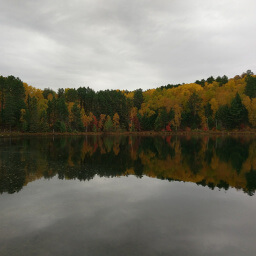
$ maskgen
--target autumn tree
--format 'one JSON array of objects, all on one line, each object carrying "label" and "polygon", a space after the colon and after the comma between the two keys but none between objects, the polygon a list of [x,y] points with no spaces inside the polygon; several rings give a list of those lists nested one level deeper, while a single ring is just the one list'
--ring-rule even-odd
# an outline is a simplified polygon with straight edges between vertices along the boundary
[{"label": "autumn tree", "polygon": [[182,108],[177,104],[176,103],[173,107],[174,115],[174,117],[172,121],[171,120],[171,124],[175,127],[176,131],[177,131],[180,126],[181,122],[181,118]]},{"label": "autumn tree", "polygon": [[89,127],[92,120],[92,115],[86,115],[84,109],[82,109],[81,112],[81,118],[84,128],[85,126],[85,131],[88,132],[88,127]]},{"label": "autumn tree", "polygon": [[[59,89],[57,94],[50,87],[43,90],[37,89],[12,76],[6,77],[0,76],[0,129],[17,129],[31,131],[46,131],[50,130],[61,131],[81,130],[92,131],[110,131],[119,129],[134,131],[167,130],[183,128],[211,128],[215,127],[227,129],[240,128],[242,124],[256,127],[256,79],[252,71],[248,71],[243,74],[230,79],[226,76],[210,77],[206,80],[202,79],[190,84],[167,85],[159,88],[143,91],[139,89],[134,91],[104,90],[96,92],[90,88],[81,87],[77,89]],[[106,116],[113,117],[110,121]]]},{"label": "autumn tree", "polygon": [[157,131],[161,130],[165,130],[167,125],[170,124],[172,120],[174,117],[174,111],[172,110],[170,110],[168,114],[166,108],[163,108],[159,110],[157,118],[155,120],[155,130]]},{"label": "autumn tree", "polygon": [[138,111],[136,107],[133,107],[130,112],[130,116],[129,131],[140,131],[141,129],[140,123],[138,117]]},{"label": "autumn tree", "polygon": [[113,117],[113,127],[116,132],[119,128],[119,124],[120,126],[119,122],[119,118],[120,120],[118,113],[115,113]]},{"label": "autumn tree", "polygon": [[247,70],[247,71],[242,73],[241,77],[244,78],[242,77],[251,76],[255,74],[250,70]]},{"label": "autumn tree", "polygon": [[97,132],[98,130],[98,121],[96,116],[94,115],[92,115],[91,129],[93,132]]},{"label": "autumn tree", "polygon": [[100,117],[98,124],[99,131],[102,131],[104,127],[104,123],[106,118],[106,115],[105,114],[101,114]]}]

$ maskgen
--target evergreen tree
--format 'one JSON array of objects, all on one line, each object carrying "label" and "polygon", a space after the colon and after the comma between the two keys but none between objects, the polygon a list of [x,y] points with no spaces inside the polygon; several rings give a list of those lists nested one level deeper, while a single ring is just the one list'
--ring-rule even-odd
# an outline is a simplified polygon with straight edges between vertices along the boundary
[{"label": "evergreen tree", "polygon": [[240,95],[237,93],[234,99],[232,100],[230,110],[230,118],[229,116],[230,122],[230,128],[237,128],[242,124],[244,124],[248,122],[248,112],[244,105],[242,103]]},{"label": "evergreen tree", "polygon": [[134,97],[133,101],[134,107],[135,107],[139,110],[141,107],[141,103],[142,105],[144,98],[143,100],[143,96],[142,89],[138,89],[134,91]]},{"label": "evergreen tree", "polygon": [[87,91],[85,87],[80,87],[77,89],[77,93],[79,102],[80,108],[85,110],[85,99],[86,93]]},{"label": "evergreen tree", "polygon": [[166,109],[167,108],[162,108],[159,112],[157,117],[155,121],[155,127],[154,127],[156,131],[163,130],[164,130],[169,121],[168,119],[168,115]]},{"label": "evergreen tree", "polygon": [[2,76],[0,76],[0,124],[1,126],[4,122],[4,105],[5,101],[6,87],[6,78]]},{"label": "evergreen tree", "polygon": [[163,126],[161,118],[161,114],[159,113],[155,121],[154,128],[156,131],[161,131],[159,130],[163,129]]},{"label": "evergreen tree", "polygon": [[66,89],[65,92],[65,97],[67,102],[75,102],[78,98],[78,93],[76,89]]},{"label": "evergreen tree", "polygon": [[50,129],[49,128],[47,121],[47,114],[45,110],[43,110],[40,117],[40,121],[39,128],[41,132],[46,132]]},{"label": "evergreen tree", "polygon": [[216,83],[217,81],[221,87],[223,85],[226,84],[228,81],[228,77],[225,75],[221,77],[219,75],[216,79]]},{"label": "evergreen tree", "polygon": [[[139,127],[139,131],[141,129],[145,131],[147,131],[154,130],[155,128],[155,124],[157,116],[157,114],[154,114],[149,116],[145,114],[143,115],[138,114],[138,119],[136,127]],[[134,123],[135,125],[135,122]],[[139,124],[141,125],[138,125]]]},{"label": "evergreen tree", "polygon": [[15,103],[14,99],[10,93],[11,92],[9,92],[6,97],[5,106],[3,114],[4,120],[3,120],[6,125],[8,125],[8,126],[11,132],[13,125],[14,127],[16,123],[15,110]]},{"label": "evergreen tree", "polygon": [[195,83],[201,85],[203,88],[204,86],[206,81],[204,80],[206,79],[201,79],[200,81],[198,80],[195,81]]},{"label": "evergreen tree", "polygon": [[57,120],[57,116],[56,101],[55,96],[52,100],[48,100],[47,105],[48,105],[47,110],[47,115],[49,127],[52,129],[56,128],[54,127]]},{"label": "evergreen tree", "polygon": [[207,78],[206,82],[209,84],[212,84],[215,80],[213,76],[209,76],[211,77]]},{"label": "evergreen tree", "polygon": [[58,98],[64,97],[65,95],[64,96],[65,92],[63,88],[59,88],[58,91]]},{"label": "evergreen tree", "polygon": [[8,77],[1,81],[1,95],[2,93],[1,106],[2,124],[8,125],[11,130],[11,127],[19,127],[20,125],[21,109],[25,108],[24,98],[25,96],[24,89],[22,81],[18,78],[16,78],[13,76],[8,76]]},{"label": "evergreen tree", "polygon": [[58,121],[63,122],[65,125],[68,121],[68,116],[69,114],[67,104],[66,105],[65,101],[64,97],[63,97],[56,99],[56,113]]},{"label": "evergreen tree", "polygon": [[83,131],[84,128],[83,125],[81,117],[81,113],[79,108],[78,107],[77,103],[75,103],[72,108],[71,110],[72,116],[71,127],[72,125],[73,130],[79,131]]},{"label": "evergreen tree", "polygon": [[212,114],[213,116],[213,112],[211,108],[211,104],[208,102],[206,105],[204,111],[205,109],[205,116],[207,119],[207,124],[209,129],[212,129],[214,126],[214,122]]},{"label": "evergreen tree", "polygon": [[45,88],[43,91],[43,93],[42,93],[45,99],[48,99],[48,97],[51,93],[52,97],[55,97],[56,96],[56,92],[49,88]]},{"label": "evergreen tree", "polygon": [[256,96],[256,77],[250,76],[252,75],[247,75],[246,80],[246,85],[244,93],[251,98],[255,98]]},{"label": "evergreen tree", "polygon": [[182,114],[182,126],[185,127],[189,127],[193,129],[198,128],[199,128],[201,121],[201,119],[199,115],[199,111],[201,108],[202,100],[197,93],[195,93],[195,92],[191,94],[187,103],[187,107],[186,111],[183,111]]},{"label": "evergreen tree", "polygon": [[63,97],[56,99],[56,122],[54,125],[54,130],[58,131],[59,132],[66,132],[68,124],[68,122],[69,114],[67,105],[66,105],[64,97]]},{"label": "evergreen tree", "polygon": [[28,131],[28,126],[27,117],[27,113],[26,109],[21,109],[21,113],[20,124],[21,131],[24,132]]},{"label": "evergreen tree", "polygon": [[224,106],[220,106],[216,113],[215,117],[216,125],[217,123],[217,128],[221,128],[222,127],[228,129],[231,127],[230,118],[230,107],[229,109],[228,105],[222,105]]},{"label": "evergreen tree", "polygon": [[34,132],[38,132],[39,130],[39,120],[38,105],[37,100],[34,96],[31,100],[31,102],[29,108],[29,131]]}]

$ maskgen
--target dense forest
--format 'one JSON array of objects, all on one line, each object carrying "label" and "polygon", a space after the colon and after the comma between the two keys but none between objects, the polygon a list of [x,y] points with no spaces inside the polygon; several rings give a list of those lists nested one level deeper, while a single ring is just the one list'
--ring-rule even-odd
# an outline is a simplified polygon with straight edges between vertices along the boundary
[{"label": "dense forest", "polygon": [[128,91],[113,90],[95,91],[88,87],[60,89],[56,92],[49,88],[42,90],[32,87],[13,76],[4,77],[0,75],[0,130],[5,131],[42,132],[110,132],[133,131],[177,131],[184,130],[188,131],[198,129],[205,130],[241,130],[254,129],[256,125],[256,76],[249,70],[230,79],[226,76],[210,77],[206,79],[198,80],[190,84],[165,85],[155,89]]}]

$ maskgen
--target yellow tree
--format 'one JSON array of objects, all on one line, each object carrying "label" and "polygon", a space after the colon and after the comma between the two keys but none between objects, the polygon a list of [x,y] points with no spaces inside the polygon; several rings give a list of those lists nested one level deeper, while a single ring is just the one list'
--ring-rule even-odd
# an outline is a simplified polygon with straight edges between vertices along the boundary
[{"label": "yellow tree", "polygon": [[86,133],[88,131],[88,127],[90,124],[92,120],[92,113],[89,113],[91,114],[87,116],[85,113],[84,109],[82,109],[81,112],[81,119],[83,124],[86,129]]},{"label": "yellow tree", "polygon": [[213,97],[210,101],[212,112],[213,110],[213,117],[215,117],[215,115],[219,107],[217,100],[214,98]]},{"label": "yellow tree", "polygon": [[137,113],[138,111],[136,107],[133,107],[130,112],[130,118],[129,129],[130,131],[134,131],[135,125],[137,118]]},{"label": "yellow tree", "polygon": [[42,90],[36,88],[28,85],[27,83],[23,83],[23,86],[25,90],[25,103],[29,102],[28,101],[28,97],[30,96],[30,98],[36,97],[38,101],[44,99]]},{"label": "yellow tree", "polygon": [[119,117],[118,113],[115,113],[113,117],[113,126],[115,131],[117,131],[119,128],[119,124],[120,126],[119,121],[120,117]]},{"label": "yellow tree", "polygon": [[104,127],[104,123],[106,118],[106,115],[105,114],[101,114],[100,117],[98,124],[99,131],[102,131]]},{"label": "yellow tree", "polygon": [[139,112],[141,116],[145,116],[149,117],[153,115],[154,113],[155,115],[155,111],[150,108],[150,104],[142,103],[141,108],[139,111]]},{"label": "yellow tree", "polygon": [[73,119],[72,112],[73,111],[71,111],[74,104],[73,102],[68,102],[67,106],[68,105],[69,119],[70,124],[73,120],[72,117]]},{"label": "yellow tree", "polygon": [[43,98],[41,99],[39,99],[38,104],[39,115],[41,116],[42,112],[45,112],[46,114],[47,110],[47,106],[48,108],[47,101],[47,100]]},{"label": "yellow tree", "polygon": [[21,109],[21,113],[20,120],[22,126],[22,130],[25,131],[27,130],[27,123],[25,118],[26,112],[26,110],[25,109]]},{"label": "yellow tree", "polygon": [[53,98],[53,94],[51,93],[49,93],[47,97],[48,100],[52,100]]},{"label": "yellow tree", "polygon": [[174,118],[171,122],[173,126],[175,126],[177,132],[177,130],[180,126],[181,120],[182,107],[181,109],[180,105],[176,104],[173,106],[174,114]]}]

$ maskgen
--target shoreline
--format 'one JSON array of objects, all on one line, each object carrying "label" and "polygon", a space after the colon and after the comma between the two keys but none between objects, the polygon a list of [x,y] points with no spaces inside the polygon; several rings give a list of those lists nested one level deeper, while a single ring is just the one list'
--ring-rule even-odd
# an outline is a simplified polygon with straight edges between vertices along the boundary
[{"label": "shoreline", "polygon": [[163,131],[159,132],[153,131],[129,132],[70,132],[66,132],[62,133],[56,132],[43,132],[35,133],[11,132],[0,132],[0,138],[11,137],[28,137],[32,136],[32,137],[36,136],[40,137],[55,136],[127,136],[131,135],[136,136],[177,136],[202,135],[206,136],[204,135],[212,136],[210,135],[227,136],[255,136],[256,134],[256,130],[248,131],[203,131],[199,130],[197,131],[179,131],[175,132],[173,131],[169,132]]}]

